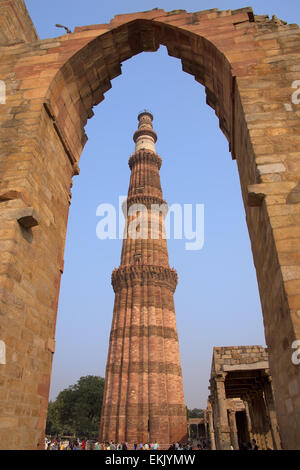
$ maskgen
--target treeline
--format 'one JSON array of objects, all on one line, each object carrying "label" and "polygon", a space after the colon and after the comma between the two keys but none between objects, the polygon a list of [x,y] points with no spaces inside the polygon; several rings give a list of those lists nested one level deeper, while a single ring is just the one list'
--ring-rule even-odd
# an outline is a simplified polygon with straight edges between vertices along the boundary
[{"label": "treeline", "polygon": [[97,376],[90,376],[81,377],[75,385],[70,386],[66,389],[60,392],[55,401],[49,402],[46,429],[46,435],[74,436],[90,438],[97,437],[99,432],[99,426],[104,390],[104,378]]},{"label": "treeline", "polygon": [[191,410],[187,408],[187,419],[192,418],[203,418],[204,416],[204,410],[202,409],[195,408]]}]

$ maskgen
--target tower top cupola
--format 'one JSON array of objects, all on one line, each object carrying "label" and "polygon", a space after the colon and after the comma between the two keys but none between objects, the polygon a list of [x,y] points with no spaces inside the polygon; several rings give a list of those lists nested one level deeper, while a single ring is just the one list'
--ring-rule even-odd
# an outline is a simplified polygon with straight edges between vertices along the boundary
[{"label": "tower top cupola", "polygon": [[145,110],[138,115],[138,122],[139,120],[138,130],[134,134],[133,139],[135,143],[135,152],[140,151],[138,150],[144,149],[149,150],[155,153],[156,152],[155,148],[155,144],[157,140],[157,135],[152,126],[153,116],[149,111]]}]

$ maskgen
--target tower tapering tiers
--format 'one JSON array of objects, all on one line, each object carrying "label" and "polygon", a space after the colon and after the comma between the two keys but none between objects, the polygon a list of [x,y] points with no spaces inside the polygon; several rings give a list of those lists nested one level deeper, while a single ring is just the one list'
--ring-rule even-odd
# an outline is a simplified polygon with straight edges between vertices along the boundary
[{"label": "tower tapering tiers", "polygon": [[120,266],[112,272],[112,283],[115,294],[115,300],[106,373],[104,396],[100,427],[100,440],[105,441],[126,441],[130,444],[144,442],[157,441],[162,448],[170,443],[184,440],[187,432],[186,410],[184,399],[178,340],[173,296],[177,283],[177,272],[169,267],[167,244],[164,234],[164,218],[168,209],[162,195],[159,172],[162,161],[155,151],[157,136],[152,127],[153,115],[146,111],[138,115],[139,125],[134,135],[135,152],[129,159],[131,175],[127,201],[126,213],[126,237],[124,238]]}]

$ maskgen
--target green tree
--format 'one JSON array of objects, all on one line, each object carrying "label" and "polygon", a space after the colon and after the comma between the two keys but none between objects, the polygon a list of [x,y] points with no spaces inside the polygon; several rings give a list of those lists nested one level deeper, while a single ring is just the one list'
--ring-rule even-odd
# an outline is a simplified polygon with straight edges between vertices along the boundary
[{"label": "green tree", "polygon": [[59,432],[59,427],[57,417],[57,407],[56,402],[49,401],[48,410],[46,426],[46,434],[51,434],[51,435],[60,433]]},{"label": "green tree", "polygon": [[46,432],[51,434],[72,435],[83,436],[88,437],[97,436],[98,431],[104,391],[104,378],[90,375],[85,377],[81,377],[77,383],[60,392],[55,401],[49,403],[47,421]]}]

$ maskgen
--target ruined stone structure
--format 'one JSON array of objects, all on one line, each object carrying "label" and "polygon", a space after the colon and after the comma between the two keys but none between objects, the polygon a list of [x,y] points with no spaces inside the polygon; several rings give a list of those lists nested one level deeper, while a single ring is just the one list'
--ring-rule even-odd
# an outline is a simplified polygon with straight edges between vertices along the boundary
[{"label": "ruined stone structure", "polygon": [[73,176],[79,173],[78,161],[87,138],[84,129],[87,119],[93,116],[93,108],[103,100],[113,78],[121,74],[121,63],[142,51],[156,51],[160,45],[166,46],[169,54],[181,60],[184,71],[191,74],[206,90],[208,104],[214,108],[239,170],[242,194],[259,287],[282,446],[286,449],[300,449],[300,366],[291,361],[293,341],[300,339],[300,188],[299,184],[300,166],[300,115],[294,80],[300,79],[300,31],[297,25],[287,25],[276,17],[256,16],[251,8],[221,11],[216,9],[191,13],[181,10],[166,12],[160,9],[145,12],[115,16],[110,23],[79,27],[72,33],[49,39],[39,40],[22,0],[0,0],[0,88],[6,90],[5,105],[1,98],[0,163],[0,336],[2,356],[0,370],[0,448],[35,448],[43,441],[50,381],[60,280],[63,270],[64,248]]},{"label": "ruined stone structure", "polygon": [[281,445],[274,402],[272,379],[269,369],[268,355],[267,350],[260,346],[238,346],[234,347],[214,347],[211,372],[209,405],[212,410],[212,423],[215,435],[209,435],[217,450],[228,449],[232,446],[236,450],[241,449],[243,444],[255,439],[260,449],[281,449]]},{"label": "ruined stone structure", "polygon": [[165,236],[164,219],[167,212],[167,205],[163,199],[159,173],[162,161],[155,151],[156,134],[152,127],[152,114],[146,111],[138,115],[139,126],[134,135],[135,152],[129,159],[131,174],[128,196],[124,209],[126,218],[125,238],[123,244],[120,268],[113,270],[112,283],[115,293],[115,301],[106,371],[105,387],[100,428],[100,441],[128,442],[131,444],[143,442],[158,442],[161,448],[168,448],[171,443],[185,441],[187,432],[186,408],[184,400],[182,379],[173,295],[177,284],[177,272],[169,267],[167,244]]}]

